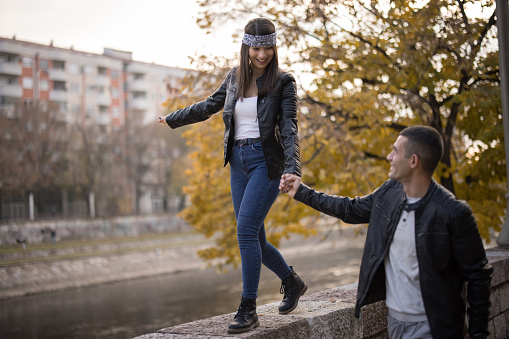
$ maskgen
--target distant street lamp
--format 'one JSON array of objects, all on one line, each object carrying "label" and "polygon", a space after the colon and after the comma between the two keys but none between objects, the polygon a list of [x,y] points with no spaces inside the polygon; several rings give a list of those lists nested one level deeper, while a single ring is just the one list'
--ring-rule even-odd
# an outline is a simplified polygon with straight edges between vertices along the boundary
[{"label": "distant street lamp", "polygon": [[[496,0],[496,6],[497,22],[499,46],[499,64],[501,83],[501,95],[504,133],[505,147],[508,190],[509,191],[509,107],[509,66],[508,62],[509,58],[509,17],[508,0]],[[497,244],[501,247],[505,248],[509,248],[509,222],[508,218],[509,208],[509,193],[506,196],[507,202],[506,213],[506,217],[500,233],[496,240]]]}]

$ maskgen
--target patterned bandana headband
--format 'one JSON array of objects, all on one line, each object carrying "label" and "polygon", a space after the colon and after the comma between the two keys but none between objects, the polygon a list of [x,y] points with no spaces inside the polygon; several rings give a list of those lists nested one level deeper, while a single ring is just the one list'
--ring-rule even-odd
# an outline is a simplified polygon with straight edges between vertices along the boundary
[{"label": "patterned bandana headband", "polygon": [[276,37],[276,33],[274,33],[266,35],[254,35],[246,34],[245,32],[242,42],[247,45],[253,47],[268,47],[276,45],[277,41]]}]

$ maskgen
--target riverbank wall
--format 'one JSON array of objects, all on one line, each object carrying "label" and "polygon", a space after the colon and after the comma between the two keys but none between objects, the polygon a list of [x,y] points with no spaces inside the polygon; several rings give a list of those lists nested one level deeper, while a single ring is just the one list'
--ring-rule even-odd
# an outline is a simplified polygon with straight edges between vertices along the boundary
[{"label": "riverbank wall", "polygon": [[53,243],[63,241],[97,239],[124,237],[132,237],[147,234],[152,234],[183,231],[192,229],[183,220],[175,215],[152,215],[150,216],[131,216],[110,218],[49,220],[17,222],[5,223],[0,225],[0,246],[8,246],[25,244],[26,246],[48,242]]},{"label": "riverbank wall", "polygon": [[[0,249],[0,300],[15,297],[127,280],[202,268],[207,265],[198,256],[196,251],[209,247],[214,242],[193,231],[191,227],[175,216],[151,216],[149,217],[132,217],[98,220],[65,220],[6,225],[0,225]],[[21,236],[23,243],[16,242]]]},{"label": "riverbank wall", "polygon": [[[387,310],[383,301],[363,307],[359,319],[354,317],[357,283],[303,296],[296,310],[288,315],[278,315],[278,303],[259,305],[257,309],[261,326],[250,332],[235,335],[226,333],[226,329],[233,318],[234,313],[226,314],[162,329],[157,332],[136,337],[136,339],[213,339],[230,338],[271,339],[321,339],[336,338],[359,339],[388,339],[386,324]],[[487,250],[487,256],[494,269],[492,284],[490,319],[489,323],[490,339],[509,339],[509,250],[495,247]]]}]

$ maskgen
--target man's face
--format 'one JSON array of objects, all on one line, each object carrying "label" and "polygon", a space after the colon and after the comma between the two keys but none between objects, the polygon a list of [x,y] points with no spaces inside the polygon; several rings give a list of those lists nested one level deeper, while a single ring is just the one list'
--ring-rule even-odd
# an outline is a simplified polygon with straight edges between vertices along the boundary
[{"label": "man's face", "polygon": [[403,136],[398,136],[397,140],[393,145],[393,149],[386,158],[390,162],[391,168],[390,166],[389,179],[396,180],[402,182],[409,176],[411,171],[411,167],[412,157],[405,157],[405,145],[408,139]]}]

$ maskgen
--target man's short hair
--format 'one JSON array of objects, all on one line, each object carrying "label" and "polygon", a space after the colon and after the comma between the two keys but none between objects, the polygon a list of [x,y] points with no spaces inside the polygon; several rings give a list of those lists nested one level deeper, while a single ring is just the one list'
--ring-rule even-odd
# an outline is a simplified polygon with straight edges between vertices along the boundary
[{"label": "man's short hair", "polygon": [[444,149],[442,136],[440,134],[436,129],[429,126],[412,126],[406,128],[400,132],[400,136],[405,136],[408,140],[405,145],[405,156],[409,158],[412,154],[416,154],[419,158],[423,166],[424,170],[432,175],[439,163],[443,155]]}]

